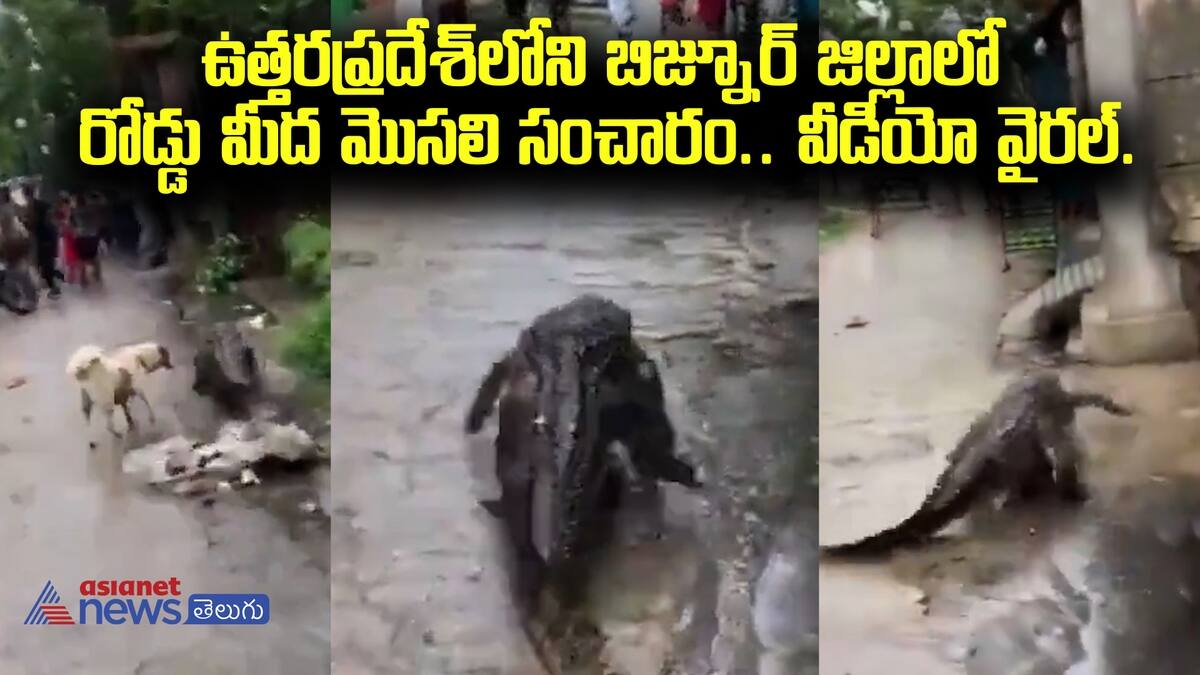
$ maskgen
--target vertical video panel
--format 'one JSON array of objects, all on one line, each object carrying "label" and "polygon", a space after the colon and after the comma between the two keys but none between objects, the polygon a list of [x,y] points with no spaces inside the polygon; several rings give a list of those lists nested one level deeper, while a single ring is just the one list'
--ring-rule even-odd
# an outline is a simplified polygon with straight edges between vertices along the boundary
[{"label": "vertical video panel", "polygon": [[[1181,34],[1198,20],[1194,5],[1081,2],[994,4],[1010,23],[1002,38],[1004,105],[1048,110],[1072,106],[1093,115],[1102,102],[1119,101],[1130,114],[1121,124],[1136,161],[1106,171],[1061,173],[1036,184],[999,186],[984,172],[943,176],[879,171],[840,175],[821,191],[820,390],[821,673],[1066,673],[1191,672],[1200,658],[1188,635],[1195,631],[1196,479],[1196,220],[1195,69],[1200,50]],[[842,38],[933,32],[945,37],[982,19],[965,3],[944,3],[933,13],[860,11],[826,15],[826,34]]]},{"label": "vertical video panel", "polygon": [[99,3],[70,0],[6,0],[0,7],[0,261],[0,544],[5,551],[0,673],[329,673],[329,521],[326,506],[329,392],[328,193],[301,195],[281,184],[256,184],[251,195],[223,177],[214,161],[187,197],[159,194],[153,180],[134,180],[118,166],[89,171],[80,162],[80,108],[109,105],[122,96],[141,98],[146,113],[175,108],[194,113],[207,95],[195,50],[218,26],[249,35],[266,26],[329,21],[321,3],[263,2],[229,2]]},{"label": "vertical video panel", "polygon": [[815,672],[815,397],[816,391],[815,200],[787,194],[596,183],[548,190],[516,186],[370,191],[343,185],[334,195],[334,507],[332,588],[335,672],[782,673]]}]

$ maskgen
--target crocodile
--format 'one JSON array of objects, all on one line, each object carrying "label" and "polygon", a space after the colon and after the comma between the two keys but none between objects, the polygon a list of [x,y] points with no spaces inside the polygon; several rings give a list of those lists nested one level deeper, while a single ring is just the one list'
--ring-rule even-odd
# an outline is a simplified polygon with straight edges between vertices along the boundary
[{"label": "crocodile", "polygon": [[465,432],[476,434],[495,409],[500,424],[495,443],[496,473],[502,492],[499,500],[482,503],[489,513],[505,522],[517,556],[517,593],[523,605],[533,601],[545,583],[574,567],[579,553],[587,548],[603,514],[618,501],[623,491],[661,480],[699,488],[694,468],[674,454],[675,432],[664,409],[663,388],[657,367],[633,338],[630,312],[600,296],[588,294],[541,314],[520,334],[516,346],[495,362],[481,383],[465,418]]},{"label": "crocodile", "polygon": [[975,503],[989,495],[1030,499],[1051,490],[1068,504],[1087,500],[1087,491],[1080,479],[1081,454],[1071,428],[1079,407],[1095,407],[1117,416],[1131,416],[1132,411],[1101,394],[1067,392],[1056,373],[1035,373],[1024,376],[1009,385],[990,409],[974,422],[949,456],[947,466],[917,511],[894,527],[851,543],[822,547],[822,553],[833,555],[881,554],[898,547],[925,541],[970,510]]},{"label": "crocodile", "polygon": [[196,394],[210,398],[225,415],[239,419],[248,419],[261,391],[261,370],[253,348],[249,346],[239,332],[227,325],[219,325],[205,337],[193,360],[194,379],[192,389]]}]

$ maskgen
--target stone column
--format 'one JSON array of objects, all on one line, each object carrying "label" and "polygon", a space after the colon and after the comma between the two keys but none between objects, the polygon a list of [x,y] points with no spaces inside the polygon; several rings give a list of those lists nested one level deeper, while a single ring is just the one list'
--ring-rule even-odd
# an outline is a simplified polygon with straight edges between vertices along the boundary
[{"label": "stone column", "polygon": [[1107,272],[1104,284],[1085,300],[1082,312],[1082,336],[1085,353],[1094,362],[1113,365],[1186,359],[1200,355],[1195,323],[1182,302],[1179,262],[1169,255],[1169,222],[1154,218],[1156,199],[1153,150],[1149,132],[1150,116],[1144,93],[1139,17],[1132,0],[1083,0],[1083,20],[1090,101],[1095,112],[1104,101],[1121,101],[1122,145],[1134,152],[1135,164],[1114,169],[1104,185],[1098,186],[1103,235],[1101,250]]}]

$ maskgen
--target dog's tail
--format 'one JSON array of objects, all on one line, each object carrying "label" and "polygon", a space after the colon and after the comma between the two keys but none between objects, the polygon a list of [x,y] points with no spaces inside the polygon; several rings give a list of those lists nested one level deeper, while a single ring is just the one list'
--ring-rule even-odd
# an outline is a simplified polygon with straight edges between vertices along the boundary
[{"label": "dog's tail", "polygon": [[66,371],[67,375],[73,377],[77,377],[80,372],[85,369],[93,362],[98,359],[103,357],[104,353],[100,347],[93,345],[85,345],[78,348],[71,356],[68,360]]},{"label": "dog's tail", "polygon": [[465,431],[469,434],[477,433],[482,427],[484,422],[491,414],[499,397],[503,384],[509,375],[511,364],[511,355],[506,355],[504,358],[494,363],[478,388],[476,395],[468,411],[465,422]]}]

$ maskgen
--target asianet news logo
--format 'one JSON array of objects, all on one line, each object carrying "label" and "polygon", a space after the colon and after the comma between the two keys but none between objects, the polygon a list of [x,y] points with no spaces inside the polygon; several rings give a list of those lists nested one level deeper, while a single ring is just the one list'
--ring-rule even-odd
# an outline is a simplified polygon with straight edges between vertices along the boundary
[{"label": "asianet news logo", "polygon": [[269,622],[269,597],[264,594],[189,594],[186,615],[183,610],[179,579],[173,577],[163,580],[84,580],[79,585],[78,612],[71,612],[49,579],[26,616],[25,625],[111,625],[134,624],[261,625]]}]

